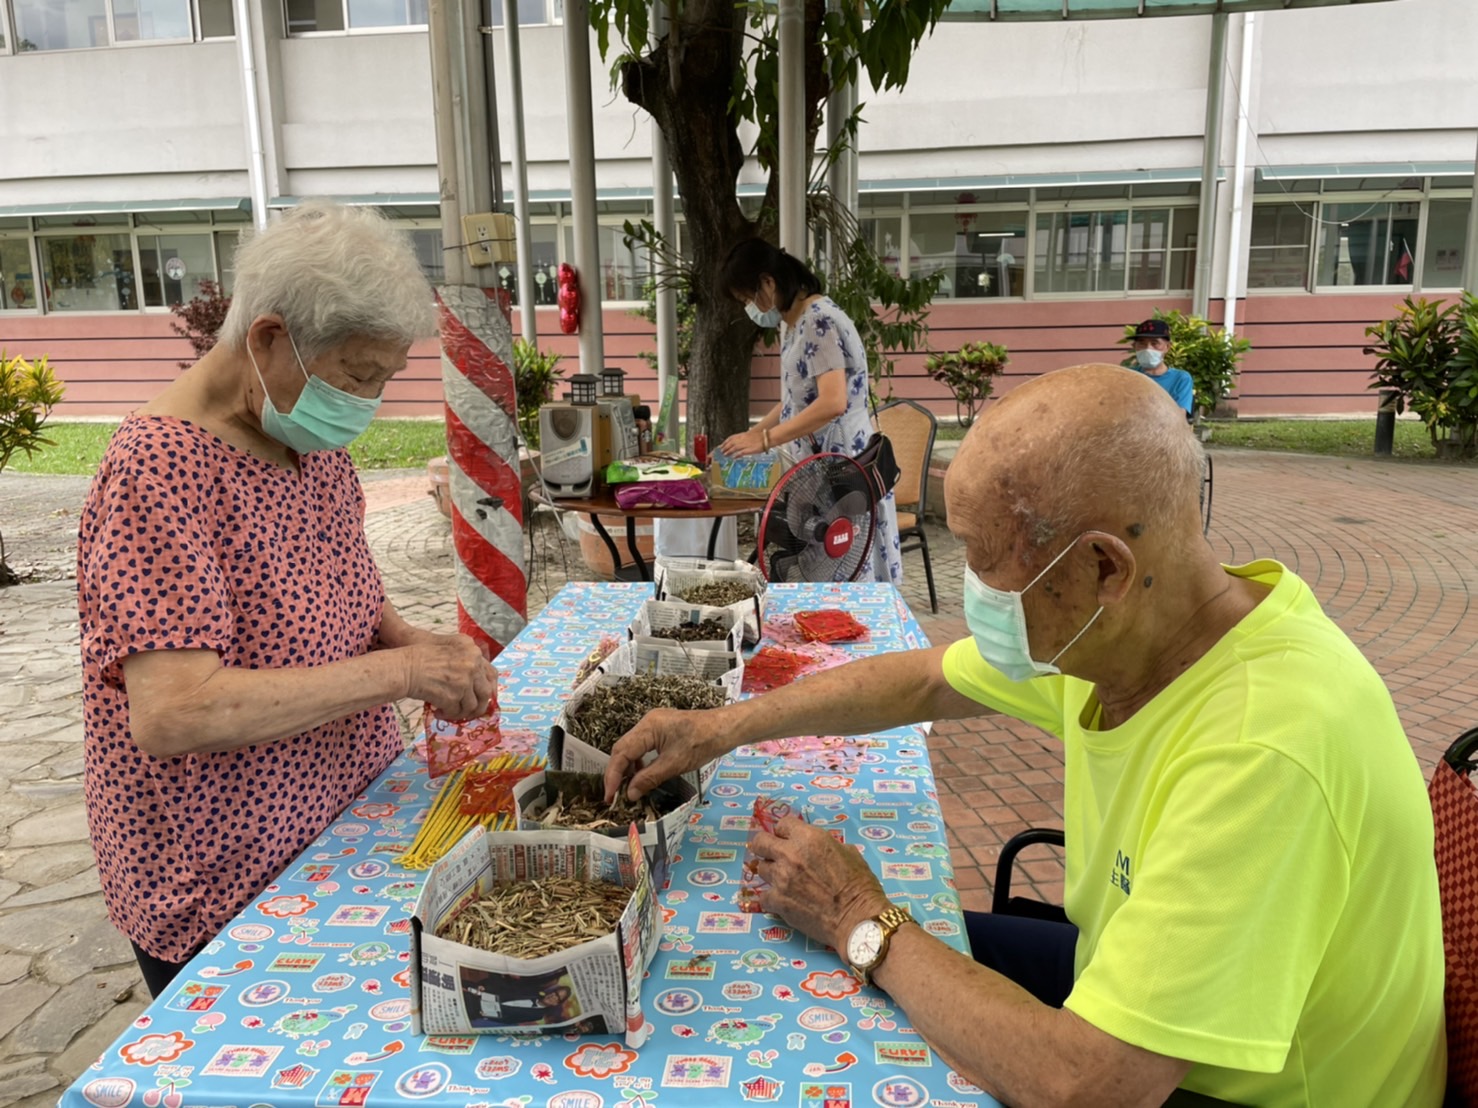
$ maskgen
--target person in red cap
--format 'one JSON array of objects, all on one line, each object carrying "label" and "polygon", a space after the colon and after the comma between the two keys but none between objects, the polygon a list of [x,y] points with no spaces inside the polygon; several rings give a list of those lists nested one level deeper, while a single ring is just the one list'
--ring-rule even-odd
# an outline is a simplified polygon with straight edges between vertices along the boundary
[{"label": "person in red cap", "polygon": [[1190,374],[1183,370],[1167,366],[1165,362],[1170,343],[1170,329],[1168,323],[1161,319],[1144,320],[1136,329],[1133,344],[1137,369],[1163,388],[1190,418],[1194,409],[1194,386]]}]

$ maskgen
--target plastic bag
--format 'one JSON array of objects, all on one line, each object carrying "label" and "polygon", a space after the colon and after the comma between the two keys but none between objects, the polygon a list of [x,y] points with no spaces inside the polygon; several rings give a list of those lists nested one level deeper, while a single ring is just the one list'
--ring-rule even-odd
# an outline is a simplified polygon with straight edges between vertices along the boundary
[{"label": "plastic bag", "polygon": [[444,717],[429,704],[424,705],[423,722],[426,736],[425,747],[428,775],[434,780],[469,765],[497,749],[502,739],[500,724],[501,718],[495,695],[485,716],[472,720],[451,720]]},{"label": "plastic bag", "polygon": [[621,509],[668,508],[705,510],[712,506],[701,482],[692,478],[677,480],[637,481],[615,487],[615,500]]},{"label": "plastic bag", "polygon": [[806,641],[828,643],[856,641],[866,638],[870,633],[868,628],[848,613],[835,609],[797,612],[792,616],[794,625]]}]

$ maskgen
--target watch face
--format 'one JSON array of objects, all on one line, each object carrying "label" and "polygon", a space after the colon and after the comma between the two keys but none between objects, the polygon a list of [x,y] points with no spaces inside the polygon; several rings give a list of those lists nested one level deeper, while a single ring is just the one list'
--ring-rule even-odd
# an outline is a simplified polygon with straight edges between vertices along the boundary
[{"label": "watch face", "polygon": [[852,966],[863,969],[869,968],[877,960],[882,946],[883,932],[881,924],[875,919],[867,919],[858,924],[852,931],[847,943],[847,961]]}]

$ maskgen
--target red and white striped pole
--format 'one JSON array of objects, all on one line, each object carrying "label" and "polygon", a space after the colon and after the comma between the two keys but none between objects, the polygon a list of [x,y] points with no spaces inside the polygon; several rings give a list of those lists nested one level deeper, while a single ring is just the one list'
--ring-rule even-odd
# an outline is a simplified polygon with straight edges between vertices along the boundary
[{"label": "red and white striped pole", "polygon": [[485,645],[494,658],[527,622],[527,577],[523,549],[523,505],[507,293],[451,284],[437,289],[442,349],[442,374],[445,399],[459,630]]}]

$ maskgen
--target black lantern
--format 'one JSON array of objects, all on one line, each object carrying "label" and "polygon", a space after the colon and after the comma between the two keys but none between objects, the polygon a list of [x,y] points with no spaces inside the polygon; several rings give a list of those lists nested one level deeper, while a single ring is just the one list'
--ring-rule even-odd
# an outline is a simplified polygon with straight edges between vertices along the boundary
[{"label": "black lantern", "polygon": [[602,397],[620,397],[624,395],[624,383],[625,371],[617,367],[607,366],[600,372],[601,392]]},{"label": "black lantern", "polygon": [[570,388],[570,400],[572,404],[582,406],[594,406],[597,402],[597,377],[593,374],[582,373],[573,375],[569,378]]}]

